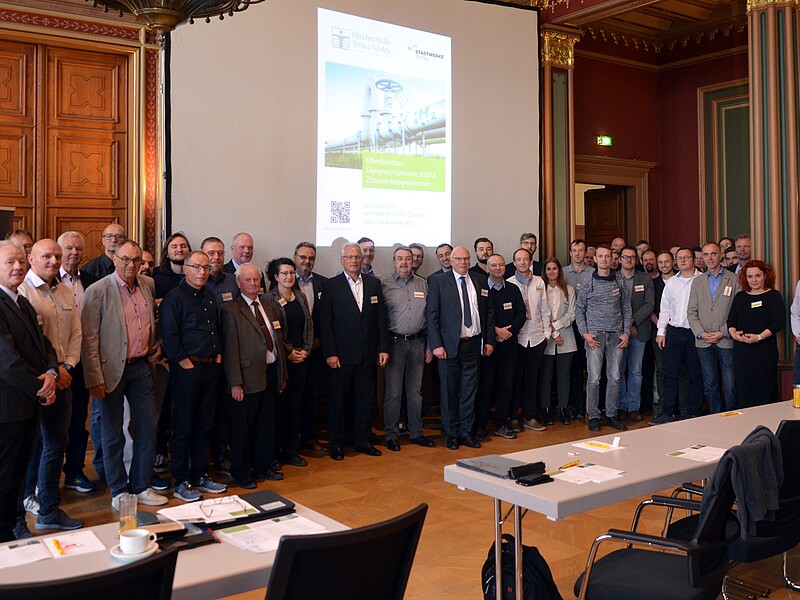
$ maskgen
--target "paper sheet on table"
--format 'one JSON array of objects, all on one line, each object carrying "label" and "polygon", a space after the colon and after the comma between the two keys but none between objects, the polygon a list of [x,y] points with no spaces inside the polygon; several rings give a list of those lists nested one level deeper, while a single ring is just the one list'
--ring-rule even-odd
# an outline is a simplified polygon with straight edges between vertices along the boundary
[{"label": "paper sheet on table", "polygon": [[698,444],[687,448],[668,453],[668,456],[679,457],[699,462],[709,463],[718,461],[724,453],[726,449]]},{"label": "paper sheet on table", "polygon": [[591,482],[600,483],[622,477],[623,471],[589,463],[585,463],[577,466],[562,470],[562,471],[552,475],[556,479],[580,485]]},{"label": "paper sheet on table", "polygon": [[573,446],[600,453],[604,453],[619,450],[624,450],[625,448],[621,446],[615,446],[609,443],[597,441],[598,440],[590,440],[571,444],[574,445]]},{"label": "paper sheet on table", "polygon": [[[106,548],[93,531],[85,530],[81,530],[68,533],[63,533],[43,539],[43,542],[53,557],[57,559],[100,551],[106,550]],[[61,552],[58,551],[60,546]]]},{"label": "paper sheet on table", "polygon": [[179,522],[202,523],[217,523],[225,521],[232,521],[250,514],[259,513],[258,509],[236,495],[213,498],[201,501],[188,503],[159,510],[157,513],[171,520]]},{"label": "paper sheet on table", "polygon": [[45,545],[40,539],[23,539],[11,544],[0,547],[0,569],[29,563],[52,558],[52,556]]},{"label": "paper sheet on table", "polygon": [[323,533],[328,531],[324,526],[297,514],[290,514],[275,518],[217,530],[216,533],[220,540],[233,545],[241,549],[259,553],[277,550],[281,535],[299,535]]}]

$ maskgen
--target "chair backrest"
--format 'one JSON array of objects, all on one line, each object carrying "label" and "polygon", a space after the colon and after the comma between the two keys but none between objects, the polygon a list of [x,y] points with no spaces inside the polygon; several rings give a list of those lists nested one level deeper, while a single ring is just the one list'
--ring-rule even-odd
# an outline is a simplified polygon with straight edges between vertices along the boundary
[{"label": "chair backrest", "polygon": [[43,582],[8,585],[0,585],[0,597],[4,600],[84,600],[92,598],[107,598],[111,600],[169,600],[172,595],[172,588],[177,556],[177,549],[171,549],[160,552],[134,563],[93,574],[77,576],[72,578]]},{"label": "chair backrest", "polygon": [[266,595],[266,600],[283,600],[317,598],[329,600],[364,598],[372,600],[399,600],[403,597],[427,510],[427,504],[421,504],[413,510],[385,522],[346,531],[304,536],[286,536],[281,538],[270,577]]},{"label": "chair backrest", "polygon": [[780,424],[775,435],[780,443],[783,466],[783,481],[779,493],[779,501],[780,505],[773,521],[762,521],[758,523],[756,535],[767,537],[787,534],[800,529],[800,420],[784,420]]},{"label": "chair backrest", "polygon": [[707,587],[723,580],[728,568],[728,543],[738,532],[738,527],[734,526],[731,531],[731,512],[735,497],[731,476],[733,462],[730,449],[723,455],[704,493],[698,525],[692,540],[699,549],[688,556],[689,584],[695,587]]}]

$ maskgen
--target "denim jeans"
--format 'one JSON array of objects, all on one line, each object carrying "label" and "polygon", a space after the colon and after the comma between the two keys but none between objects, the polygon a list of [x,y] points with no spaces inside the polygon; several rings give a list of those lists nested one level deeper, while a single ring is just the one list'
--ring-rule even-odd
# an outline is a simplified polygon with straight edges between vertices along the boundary
[{"label": "denim jeans", "polygon": [[701,367],[705,396],[708,402],[710,414],[721,412],[722,406],[720,399],[720,373],[724,398],[725,410],[734,410],[737,405],[734,382],[733,348],[721,348],[715,344],[705,348],[696,348]]},{"label": "denim jeans", "polygon": [[622,368],[623,372],[627,367],[627,375],[620,377],[619,399],[618,408],[627,411],[639,411],[641,400],[642,378],[642,364],[646,343],[632,337],[629,341],[628,347],[623,350]]},{"label": "denim jeans", "polygon": [[605,400],[605,410],[607,416],[616,418],[617,407],[619,392],[619,382],[621,366],[623,355],[623,350],[619,348],[621,332],[594,332],[595,339],[600,342],[599,348],[591,348],[585,343],[588,373],[587,394],[587,407],[589,419],[600,419],[599,401],[600,381],[604,357],[606,362],[606,370],[607,382]]},{"label": "denim jeans", "polygon": [[[107,393],[105,398],[92,400],[99,406],[103,453],[103,464],[106,478],[112,498],[120,493],[127,491],[138,494],[150,486],[155,450],[155,439],[157,423],[152,370],[147,360],[141,360],[133,364],[126,365],[121,381],[115,389]],[[136,424],[130,475],[126,474],[123,456],[125,441],[123,433],[124,398],[130,403],[131,417]]]},{"label": "denim jeans", "polygon": [[59,484],[63,460],[68,438],[68,429],[70,420],[72,396],[71,390],[68,388],[57,393],[57,399],[55,403],[40,409],[40,437],[28,464],[24,497],[33,494],[38,483],[38,493],[37,498],[40,504],[39,515],[45,518],[59,508],[60,501]]},{"label": "denim jeans", "polygon": [[396,439],[399,435],[398,423],[400,416],[403,389],[405,388],[407,403],[408,429],[411,438],[423,436],[422,425],[422,399],[421,390],[425,356],[426,337],[421,337],[408,341],[390,336],[389,343],[389,352],[391,359],[384,369],[385,385],[384,402],[385,438],[390,439]]},{"label": "denim jeans", "polygon": [[71,478],[83,473],[87,444],[89,435],[86,429],[86,423],[89,401],[89,393],[85,386],[82,366],[79,362],[73,371],[73,381],[70,389],[72,393],[72,408],[68,431],[68,441],[65,453],[65,458],[63,470],[67,478]]}]

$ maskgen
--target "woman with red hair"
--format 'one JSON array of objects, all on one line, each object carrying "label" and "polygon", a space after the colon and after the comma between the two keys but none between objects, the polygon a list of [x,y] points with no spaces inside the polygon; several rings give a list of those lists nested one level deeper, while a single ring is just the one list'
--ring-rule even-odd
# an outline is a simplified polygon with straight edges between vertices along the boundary
[{"label": "woman with red hair", "polygon": [[739,407],[762,405],[778,400],[777,370],[778,360],[778,350],[775,335],[785,325],[785,308],[781,294],[774,289],[775,275],[771,267],[760,260],[750,260],[738,275],[742,290],[734,298],[728,318],[728,330],[734,341],[734,379]]}]

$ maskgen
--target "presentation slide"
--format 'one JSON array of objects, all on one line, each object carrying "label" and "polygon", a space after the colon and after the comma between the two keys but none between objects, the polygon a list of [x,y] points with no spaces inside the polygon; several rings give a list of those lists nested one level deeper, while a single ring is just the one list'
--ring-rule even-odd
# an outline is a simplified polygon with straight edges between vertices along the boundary
[{"label": "presentation slide", "polygon": [[366,230],[378,246],[389,246],[413,229],[418,242],[434,246],[450,236],[452,154],[450,150],[452,121],[451,112],[451,41],[449,37],[320,8],[318,14],[318,131],[316,240],[318,245],[330,246],[336,238],[356,239]]}]

